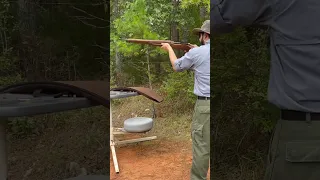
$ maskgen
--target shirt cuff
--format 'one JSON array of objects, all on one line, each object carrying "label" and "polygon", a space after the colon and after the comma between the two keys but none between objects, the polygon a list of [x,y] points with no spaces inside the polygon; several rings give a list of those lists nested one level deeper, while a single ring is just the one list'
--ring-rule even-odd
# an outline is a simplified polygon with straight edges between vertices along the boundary
[{"label": "shirt cuff", "polygon": [[180,72],[184,70],[183,69],[181,66],[183,58],[182,56],[181,58],[177,59],[174,63],[174,67],[176,71]]}]

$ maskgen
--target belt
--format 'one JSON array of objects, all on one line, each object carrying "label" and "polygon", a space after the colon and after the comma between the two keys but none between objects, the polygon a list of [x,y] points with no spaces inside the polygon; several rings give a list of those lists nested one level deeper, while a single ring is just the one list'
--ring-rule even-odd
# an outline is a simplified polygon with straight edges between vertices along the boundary
[{"label": "belt", "polygon": [[310,113],[298,111],[288,110],[281,110],[281,119],[285,120],[298,121],[305,121],[309,120],[306,118],[310,115],[309,121],[310,120],[315,121],[320,121],[320,113]]},{"label": "belt", "polygon": [[208,97],[198,96],[198,99],[201,100],[210,100],[210,97]]}]

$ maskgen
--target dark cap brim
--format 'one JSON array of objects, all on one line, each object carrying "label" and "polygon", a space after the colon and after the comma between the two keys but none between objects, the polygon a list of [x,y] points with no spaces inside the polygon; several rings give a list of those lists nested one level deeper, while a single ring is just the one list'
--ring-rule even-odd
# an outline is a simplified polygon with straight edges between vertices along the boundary
[{"label": "dark cap brim", "polygon": [[194,35],[197,35],[202,32],[210,34],[209,32],[206,32],[202,30],[199,28],[194,28],[196,29],[192,29],[194,30],[192,31]]},{"label": "dark cap brim", "polygon": [[199,28],[194,28],[196,29],[192,29],[194,30],[192,31],[194,35],[198,35],[200,32],[204,32]]}]

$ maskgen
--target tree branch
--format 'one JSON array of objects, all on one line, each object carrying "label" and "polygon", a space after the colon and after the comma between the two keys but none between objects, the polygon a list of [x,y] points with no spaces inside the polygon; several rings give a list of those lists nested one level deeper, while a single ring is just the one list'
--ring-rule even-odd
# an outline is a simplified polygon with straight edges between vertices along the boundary
[{"label": "tree branch", "polygon": [[98,45],[95,41],[95,45],[94,43],[92,46],[98,47],[104,50],[108,51],[109,49],[100,45]]},{"label": "tree branch", "polygon": [[108,22],[108,21],[99,17],[93,15],[81,9],[77,8],[73,6],[70,6],[74,9],[77,10],[86,14],[92,17],[103,21]]},{"label": "tree branch", "polygon": [[96,18],[92,18],[84,16],[69,16],[71,17],[79,19],[90,20],[92,20]]},{"label": "tree branch", "polygon": [[103,27],[94,25],[82,20],[83,19],[76,18],[84,24],[92,27],[95,28],[103,29],[109,27],[107,26]]}]

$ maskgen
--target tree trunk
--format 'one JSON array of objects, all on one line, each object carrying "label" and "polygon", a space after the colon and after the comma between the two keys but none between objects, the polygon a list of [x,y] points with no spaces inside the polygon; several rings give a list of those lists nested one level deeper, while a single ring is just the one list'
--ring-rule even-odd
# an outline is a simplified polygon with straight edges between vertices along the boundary
[{"label": "tree trunk", "polygon": [[[174,41],[179,42],[179,38],[178,23],[175,19],[176,19],[175,16],[177,13],[177,9],[179,5],[179,1],[175,0],[172,0],[173,6],[173,13],[172,13],[173,15],[171,25],[171,40]],[[175,50],[175,52],[179,57],[181,56],[181,52]]]},{"label": "tree trunk", "polygon": [[160,79],[161,71],[161,63],[160,58],[161,60],[161,56],[159,53],[157,56],[157,60],[159,60],[155,63],[154,64],[155,69],[156,73],[156,77],[159,77],[156,79]]},{"label": "tree trunk", "polygon": [[[179,32],[177,26],[178,28],[178,24],[176,20],[175,21],[175,16],[173,16],[172,22],[171,25],[171,40],[175,41],[179,41]],[[173,15],[174,15],[177,13],[177,10],[179,3],[177,0],[174,0],[172,1],[173,5]]]},{"label": "tree trunk", "polygon": [[[109,11],[109,6],[107,2],[107,0],[104,0],[104,7],[105,13],[109,15],[110,14]],[[115,0],[115,1],[116,1],[117,0]]]},{"label": "tree trunk", "polygon": [[150,58],[149,47],[147,47],[146,56],[147,54],[147,62],[148,74],[149,88],[152,89],[152,82],[151,73],[150,62]]},{"label": "tree trunk", "polygon": [[20,58],[23,62],[23,71],[25,72],[25,76],[27,80],[28,81],[32,81],[37,80],[37,77],[39,74],[37,66],[38,59],[33,56],[40,52],[37,52],[35,48],[36,42],[35,44],[36,39],[35,34],[36,27],[35,18],[35,7],[34,2],[29,3],[31,2],[28,0],[18,0],[18,4],[19,8],[18,12],[20,37],[22,43],[19,50]]},{"label": "tree trunk", "polygon": [[78,80],[77,79],[77,71],[76,66],[76,62],[74,59],[73,64],[74,77],[74,81]]},{"label": "tree trunk", "polygon": [[201,22],[205,21],[206,17],[206,7],[200,7],[200,14]]},{"label": "tree trunk", "polygon": [[115,58],[115,62],[116,78],[116,84],[117,86],[121,86],[123,85],[122,80],[122,70],[121,65],[122,63],[120,54],[118,50],[118,48],[116,45],[115,52],[116,50]]},{"label": "tree trunk", "polygon": [[[150,67],[150,54],[149,47],[147,47],[147,52],[146,50],[147,58],[148,72],[149,88],[152,89],[153,89],[152,84],[151,68]],[[153,111],[152,114],[153,112],[152,117],[155,118],[156,118],[156,112],[154,102],[152,102],[152,107]]]},{"label": "tree trunk", "polygon": [[[123,85],[122,80],[123,82],[122,75],[122,66],[121,53],[120,55],[117,45],[115,48],[115,64],[116,78],[115,76],[116,84],[117,86],[121,86]],[[118,19],[119,13],[119,2],[118,0],[114,0],[113,19],[114,21],[117,17]]]},{"label": "tree trunk", "polygon": [[5,43],[1,29],[0,30],[0,35],[2,47],[3,55],[5,52]]}]

